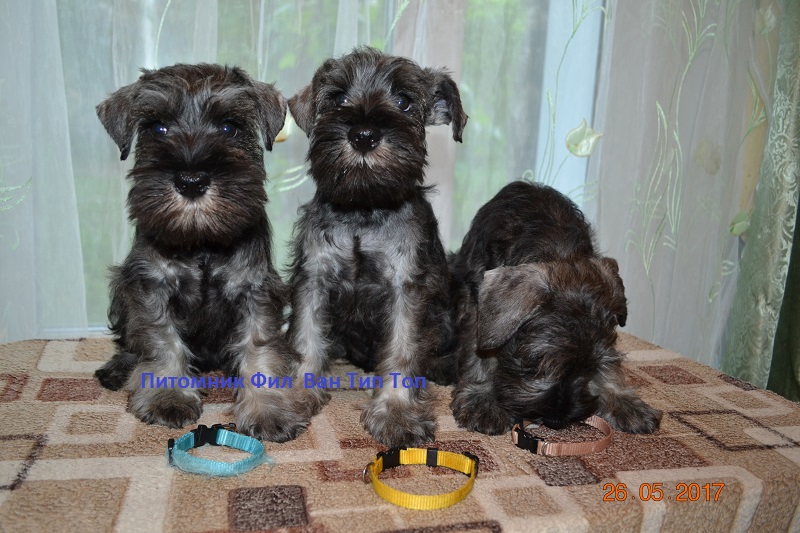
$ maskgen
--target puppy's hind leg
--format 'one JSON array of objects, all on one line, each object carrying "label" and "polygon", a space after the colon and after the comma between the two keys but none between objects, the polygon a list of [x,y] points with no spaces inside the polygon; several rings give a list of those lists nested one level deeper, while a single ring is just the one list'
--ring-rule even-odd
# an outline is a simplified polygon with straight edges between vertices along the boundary
[{"label": "puppy's hind leg", "polygon": [[589,385],[593,394],[597,395],[599,407],[596,414],[606,419],[613,428],[622,432],[638,434],[647,434],[655,432],[659,427],[663,412],[648,405],[636,394],[635,390],[625,384],[623,372],[620,364],[616,364],[612,367],[599,372]]},{"label": "puppy's hind leg", "polygon": [[139,360],[138,356],[128,349],[126,330],[128,311],[127,301],[123,294],[125,289],[129,284],[121,267],[111,267],[111,304],[109,310],[110,328],[115,336],[116,351],[112,358],[101,367],[94,374],[102,386],[110,390],[115,391],[122,389],[125,385]]}]

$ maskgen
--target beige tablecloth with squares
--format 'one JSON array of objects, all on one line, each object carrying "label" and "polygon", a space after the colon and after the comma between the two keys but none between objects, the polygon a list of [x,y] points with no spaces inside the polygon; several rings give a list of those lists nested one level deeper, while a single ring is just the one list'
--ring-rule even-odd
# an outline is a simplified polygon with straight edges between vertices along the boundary
[{"label": "beige tablecloth with squares", "polygon": [[[343,385],[301,438],[286,444],[266,444],[276,466],[262,466],[239,478],[208,478],[184,473],[166,465],[165,442],[185,432],[142,424],[126,411],[127,394],[101,389],[91,374],[113,351],[109,338],[17,342],[0,347],[0,531],[250,531],[278,529],[293,531],[522,531],[800,531],[800,406],[630,336],[621,335],[620,347],[629,353],[626,373],[645,401],[665,411],[661,429],[649,437],[616,434],[612,445],[603,452],[581,457],[544,458],[513,447],[509,435],[491,437],[458,429],[448,409],[450,388],[431,386],[437,397],[438,432],[436,446],[450,451],[469,451],[480,457],[480,472],[473,491],[462,503],[440,511],[410,511],[382,501],[361,479],[362,468],[382,448],[364,432],[359,422],[360,409],[370,392],[348,388],[346,373],[355,370],[344,363],[333,366]],[[402,490],[431,494],[453,490],[465,482],[464,476],[442,468],[403,466],[381,475],[387,483]],[[201,423],[229,422],[230,390],[214,390],[207,395]],[[579,426],[548,434],[550,439],[575,440],[594,438],[592,427]],[[233,461],[243,456],[241,452],[207,446],[197,452],[206,457]]]}]

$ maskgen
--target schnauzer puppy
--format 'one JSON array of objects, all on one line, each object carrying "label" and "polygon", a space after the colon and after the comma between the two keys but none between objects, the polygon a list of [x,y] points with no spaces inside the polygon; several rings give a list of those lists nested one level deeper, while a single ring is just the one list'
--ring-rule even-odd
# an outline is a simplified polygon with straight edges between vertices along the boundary
[{"label": "schnauzer puppy", "polygon": [[292,314],[288,331],[292,344],[303,355],[302,373],[325,372],[331,357],[345,357],[366,370],[383,377],[383,388],[377,387],[361,418],[366,430],[378,441],[389,447],[418,445],[434,439],[435,423],[431,402],[422,388],[403,388],[401,379],[425,376],[444,383],[454,378],[456,336],[450,302],[447,261],[423,181],[426,162],[426,125],[451,124],[453,138],[459,142],[467,120],[456,84],[445,71],[421,67],[406,58],[389,56],[371,48],[360,48],[339,59],[329,59],[317,70],[311,83],[288,101],[297,123],[309,136],[308,162],[317,188],[314,198],[302,208],[296,230],[291,290]]},{"label": "schnauzer puppy", "polygon": [[[136,134],[136,162],[128,177],[132,183],[128,198],[129,215],[136,228],[132,249],[122,265],[112,268],[110,323],[118,351],[95,375],[105,388],[131,390],[130,409],[141,421],[178,428],[197,420],[202,410],[199,389],[174,385],[208,370],[221,369],[229,376],[238,376],[234,412],[240,429],[252,435],[279,442],[294,438],[308,423],[317,406],[298,392],[254,387],[250,378],[256,374],[291,377],[301,360],[281,334],[286,290],[271,262],[271,230],[266,214],[265,172],[259,132],[268,151],[285,120],[286,99],[271,85],[251,80],[243,70],[215,65],[174,65],[157,70],[145,70],[138,81],[117,91],[97,107],[98,116],[126,160]],[[173,386],[159,388],[171,375]]]},{"label": "schnauzer puppy", "polygon": [[562,194],[547,186],[518,181],[504,187],[494,198],[479,210],[453,262],[460,336],[459,377],[451,405],[457,422],[463,427],[492,435],[506,432],[520,419],[536,420],[556,429],[596,414],[606,419],[617,430],[633,433],[652,433],[659,427],[661,413],[645,404],[625,383],[621,353],[615,349],[616,327],[626,323],[627,311],[623,285],[616,261],[596,254],[592,230],[577,206]]}]

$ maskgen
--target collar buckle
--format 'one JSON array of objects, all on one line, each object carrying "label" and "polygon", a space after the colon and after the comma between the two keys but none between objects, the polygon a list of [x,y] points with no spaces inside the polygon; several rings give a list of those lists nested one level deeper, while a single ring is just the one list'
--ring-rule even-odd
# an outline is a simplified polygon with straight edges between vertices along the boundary
[{"label": "collar buckle", "polygon": [[230,423],[226,424],[215,424],[210,427],[201,424],[195,429],[191,431],[194,436],[194,443],[193,448],[197,448],[207,444],[218,446],[217,439],[217,434],[220,429],[231,430],[235,431],[235,423]]},{"label": "collar buckle", "polygon": [[[477,476],[480,464],[480,460],[479,457],[467,451],[461,452],[463,455],[470,459],[474,462],[474,471],[476,476]],[[465,473],[466,477],[470,477],[470,473]]]},{"label": "collar buckle", "polygon": [[[262,443],[255,438],[240,434],[235,432],[236,425],[232,423],[225,424],[201,425],[175,439],[169,439],[167,446],[167,452],[169,464],[187,472],[212,476],[229,476],[242,474],[265,462],[272,465],[274,461],[266,454]],[[216,461],[195,456],[188,452],[193,449],[207,445],[231,447],[249,453],[250,456],[235,462]],[[232,432],[219,434],[221,430]]]},{"label": "collar buckle", "polygon": [[524,430],[518,422],[512,429],[512,442],[518,447],[529,451],[534,454],[541,454],[541,444],[544,442],[542,438],[531,434]]},{"label": "collar buckle", "polygon": [[378,452],[377,459],[383,458],[383,470],[385,470],[396,467],[400,465],[400,451],[408,449],[405,447],[397,447],[388,449],[384,452]]}]

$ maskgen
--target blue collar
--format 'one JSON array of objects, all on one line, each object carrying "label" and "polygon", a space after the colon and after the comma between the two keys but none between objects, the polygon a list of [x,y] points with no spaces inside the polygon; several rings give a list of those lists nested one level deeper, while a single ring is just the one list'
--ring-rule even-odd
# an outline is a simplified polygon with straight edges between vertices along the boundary
[{"label": "blue collar", "polygon": [[[265,452],[263,444],[255,438],[234,432],[235,424],[229,424],[215,424],[210,427],[201,425],[176,439],[169,439],[167,446],[167,457],[170,464],[186,472],[202,474],[210,476],[229,476],[243,474],[266,462],[271,466],[274,462]],[[187,452],[192,449],[206,444],[235,448],[253,454],[249,457],[232,463],[200,458]]]}]

